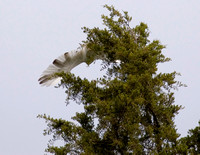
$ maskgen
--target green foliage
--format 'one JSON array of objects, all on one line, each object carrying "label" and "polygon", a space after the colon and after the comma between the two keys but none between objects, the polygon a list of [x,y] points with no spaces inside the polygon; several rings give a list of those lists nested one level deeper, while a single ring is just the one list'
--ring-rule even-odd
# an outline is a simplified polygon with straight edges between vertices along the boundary
[{"label": "green foliage", "polygon": [[182,151],[182,154],[189,154],[193,155],[200,154],[200,120],[199,122],[199,126],[195,127],[195,128],[188,131],[188,135],[187,136],[180,139],[179,142],[179,149],[181,153]]},{"label": "green foliage", "polygon": [[[110,12],[109,16],[102,15],[103,23],[106,28],[102,29],[96,27],[92,29],[84,27],[83,30],[87,35],[87,39],[85,42],[92,53],[90,55],[97,55],[103,59],[102,65],[102,69],[106,69],[107,73],[103,78],[90,81],[86,79],[82,79],[72,74],[67,74],[63,73],[57,74],[63,78],[61,85],[66,88],[67,100],[69,104],[72,100],[84,105],[84,112],[75,114],[77,115],[72,118],[79,123],[77,124],[65,120],[52,118],[45,115],[40,115],[39,118],[44,118],[47,122],[48,127],[43,134],[47,135],[53,135],[53,141],[60,138],[65,141],[65,146],[61,147],[56,147],[49,144],[46,151],[57,154],[79,154],[83,155],[94,154],[159,154],[176,154],[180,150],[177,139],[179,135],[175,129],[174,118],[182,107],[174,104],[174,90],[183,85],[179,82],[175,80],[177,73],[157,73],[158,64],[171,60],[162,54],[163,47],[158,40],[151,41],[148,39],[149,35],[148,25],[141,23],[132,29],[129,24],[132,18],[128,16],[127,12],[120,13],[111,6],[104,5]],[[93,60],[93,56],[87,63],[90,64]],[[115,61],[120,59],[120,64]]]}]

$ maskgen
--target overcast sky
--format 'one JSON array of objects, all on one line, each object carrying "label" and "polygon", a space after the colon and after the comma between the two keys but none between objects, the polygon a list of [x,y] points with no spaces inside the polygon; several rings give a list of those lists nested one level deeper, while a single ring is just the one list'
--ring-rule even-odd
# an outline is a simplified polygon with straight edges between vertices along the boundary
[{"label": "overcast sky", "polygon": [[[160,70],[166,72],[171,72],[175,70],[183,75],[176,78],[189,86],[186,88],[181,88],[176,94],[176,104],[181,105],[185,107],[177,116],[175,120],[179,133],[184,137],[188,130],[197,126],[200,119],[200,105],[199,101],[200,91],[199,92],[200,82],[200,4],[200,0],[164,0],[160,1],[152,0],[89,0],[86,1],[80,0],[67,1],[69,0],[0,0],[0,50],[1,54],[0,61],[1,69],[0,82],[1,80],[0,89],[1,99],[0,108],[0,120],[1,124],[0,131],[0,154],[5,155],[42,155],[50,137],[43,137],[43,131],[46,127],[44,120],[35,118],[39,114],[46,114],[56,118],[63,118],[69,120],[74,113],[81,110],[80,105],[72,104],[66,107],[65,100],[66,96],[63,89],[57,89],[53,87],[41,87],[38,83],[38,79],[43,70],[57,57],[63,53],[70,50],[76,49],[81,41],[86,39],[86,35],[82,32],[81,27],[85,26],[91,28],[95,26],[102,27],[101,14],[109,13],[102,7],[105,4],[112,4],[119,10],[128,11],[133,18],[131,25],[134,26],[142,22],[148,23],[151,39],[159,39],[167,48],[163,51],[166,56],[172,58],[172,61],[160,66]],[[72,71],[77,75],[91,79],[103,75],[99,71],[100,67],[98,62],[88,67],[82,64]]]}]

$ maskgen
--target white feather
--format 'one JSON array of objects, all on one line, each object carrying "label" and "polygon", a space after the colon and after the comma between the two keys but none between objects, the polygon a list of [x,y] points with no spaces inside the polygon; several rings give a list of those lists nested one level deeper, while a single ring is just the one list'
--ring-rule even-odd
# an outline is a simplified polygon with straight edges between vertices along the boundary
[{"label": "white feather", "polygon": [[60,56],[56,59],[54,60],[52,64],[50,64],[48,68],[43,72],[38,81],[39,81],[42,86],[54,86],[61,81],[61,77],[55,77],[54,74],[56,73],[65,72],[65,73],[69,72],[75,67],[81,63],[86,62],[87,58],[86,56],[88,51],[86,47],[87,46],[84,46],[80,48],[79,49],[64,53],[64,54]]}]

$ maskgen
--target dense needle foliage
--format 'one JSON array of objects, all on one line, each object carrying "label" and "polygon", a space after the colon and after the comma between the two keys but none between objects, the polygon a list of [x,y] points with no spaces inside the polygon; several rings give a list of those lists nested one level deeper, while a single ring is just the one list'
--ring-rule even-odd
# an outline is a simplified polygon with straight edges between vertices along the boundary
[{"label": "dense needle foliage", "polygon": [[[90,81],[86,79],[82,79],[72,74],[66,74],[62,73],[57,75],[64,77],[61,84],[66,90],[67,98],[67,102],[74,101],[80,104],[84,105],[84,112],[76,114],[73,118],[78,123],[74,123],[63,119],[57,119],[44,115],[39,116],[47,121],[48,128],[44,132],[45,135],[53,135],[53,141],[60,139],[64,140],[65,145],[61,147],[57,147],[53,145],[49,144],[46,151],[59,155],[70,154],[92,155],[95,154],[99,155],[130,154],[176,154],[182,149],[178,140],[179,135],[176,130],[174,123],[175,116],[182,107],[174,104],[174,90],[183,85],[175,79],[177,72],[167,73],[158,73],[158,64],[171,60],[163,55],[162,51],[165,47],[157,40],[149,41],[149,29],[146,24],[141,23],[133,28],[129,25],[131,19],[126,12],[121,13],[112,6],[104,5],[110,12],[108,16],[102,15],[103,23],[106,27],[103,29],[96,27],[91,29],[84,27],[83,31],[87,34],[87,38],[84,42],[92,52],[92,55],[98,55],[102,60],[102,69],[106,70],[107,74],[101,78]],[[87,63],[93,62],[92,56]]]}]

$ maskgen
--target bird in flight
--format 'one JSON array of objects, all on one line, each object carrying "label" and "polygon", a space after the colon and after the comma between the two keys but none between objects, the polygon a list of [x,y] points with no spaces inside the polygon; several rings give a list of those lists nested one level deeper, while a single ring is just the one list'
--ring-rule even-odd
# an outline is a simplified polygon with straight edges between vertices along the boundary
[{"label": "bird in flight", "polygon": [[[74,50],[65,53],[53,61],[53,63],[49,65],[49,67],[43,72],[38,81],[43,86],[54,86],[60,82],[62,78],[54,75],[56,73],[66,72],[65,73],[69,72],[75,67],[84,62],[87,63],[90,58],[91,60],[91,56],[95,54],[94,53],[90,51],[91,52],[87,52],[89,51],[86,45],[82,45],[82,46],[77,49],[78,50]],[[94,60],[100,58],[99,56],[95,56],[97,57],[93,58]]]}]

